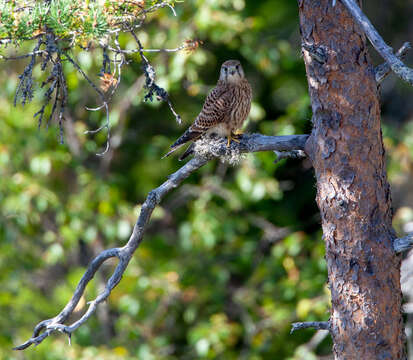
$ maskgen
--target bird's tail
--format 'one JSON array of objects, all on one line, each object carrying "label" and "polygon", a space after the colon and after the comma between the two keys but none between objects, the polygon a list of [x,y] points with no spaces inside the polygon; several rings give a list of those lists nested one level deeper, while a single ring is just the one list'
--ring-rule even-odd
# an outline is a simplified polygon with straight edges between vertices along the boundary
[{"label": "bird's tail", "polygon": [[194,153],[194,149],[195,145],[194,143],[191,143],[185,151],[179,158],[179,161],[183,161],[186,158],[193,153]]},{"label": "bird's tail", "polygon": [[188,128],[182,136],[177,139],[175,143],[171,145],[171,150],[166,154],[161,158],[163,158],[167,157],[182,146],[189,141],[192,141],[198,139],[202,134],[202,132],[193,130],[190,129],[192,128]]}]

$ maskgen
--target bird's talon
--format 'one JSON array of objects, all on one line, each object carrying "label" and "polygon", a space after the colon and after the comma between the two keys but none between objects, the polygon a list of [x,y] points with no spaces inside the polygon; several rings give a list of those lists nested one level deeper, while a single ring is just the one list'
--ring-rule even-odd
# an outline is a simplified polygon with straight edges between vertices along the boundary
[{"label": "bird's talon", "polygon": [[240,143],[240,140],[236,139],[238,138],[233,137],[233,134],[227,137],[227,146],[225,147],[229,148],[231,143],[231,141],[233,141],[237,143]]}]

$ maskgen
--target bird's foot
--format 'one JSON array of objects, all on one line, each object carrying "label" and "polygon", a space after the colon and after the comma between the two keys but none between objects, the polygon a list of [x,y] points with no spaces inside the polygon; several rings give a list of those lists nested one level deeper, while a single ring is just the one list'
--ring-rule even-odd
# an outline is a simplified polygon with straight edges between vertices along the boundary
[{"label": "bird's foot", "polygon": [[231,141],[233,141],[239,143],[240,143],[240,140],[237,139],[238,135],[232,134],[228,136],[227,137],[227,148],[229,148],[231,143]]},{"label": "bird's foot", "polygon": [[242,130],[238,129],[231,133],[231,136],[232,140],[233,140],[239,143],[240,142],[239,140],[242,136],[244,132]]}]

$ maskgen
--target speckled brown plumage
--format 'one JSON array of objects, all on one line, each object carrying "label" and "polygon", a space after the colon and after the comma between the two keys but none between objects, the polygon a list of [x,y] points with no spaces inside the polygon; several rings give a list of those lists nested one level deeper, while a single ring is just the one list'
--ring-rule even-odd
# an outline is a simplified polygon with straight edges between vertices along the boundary
[{"label": "speckled brown plumage", "polygon": [[165,156],[169,155],[189,141],[194,141],[205,134],[215,133],[222,137],[227,136],[229,143],[235,131],[241,128],[250,111],[252,91],[247,79],[244,76],[243,70],[239,61],[235,60],[228,60],[222,64],[219,79],[217,85],[208,95],[200,113],[196,118],[194,122],[176,142],[171,145],[171,149]]}]

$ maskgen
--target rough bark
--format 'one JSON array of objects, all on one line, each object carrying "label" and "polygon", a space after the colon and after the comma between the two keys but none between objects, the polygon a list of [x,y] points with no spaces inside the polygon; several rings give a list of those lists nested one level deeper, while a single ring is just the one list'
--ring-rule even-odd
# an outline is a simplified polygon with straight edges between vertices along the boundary
[{"label": "rough bark", "polygon": [[313,131],[306,145],[306,151],[313,163],[317,182],[317,202],[321,213],[332,302],[330,329],[334,344],[335,359],[405,359],[405,338],[401,311],[400,260],[392,248],[392,241],[395,237],[392,227],[392,216],[390,190],[386,177],[384,153],[380,124],[380,106],[373,68],[368,57],[365,38],[345,8],[338,1],[333,8],[331,0],[299,0],[299,7],[303,49],[313,113]]}]

